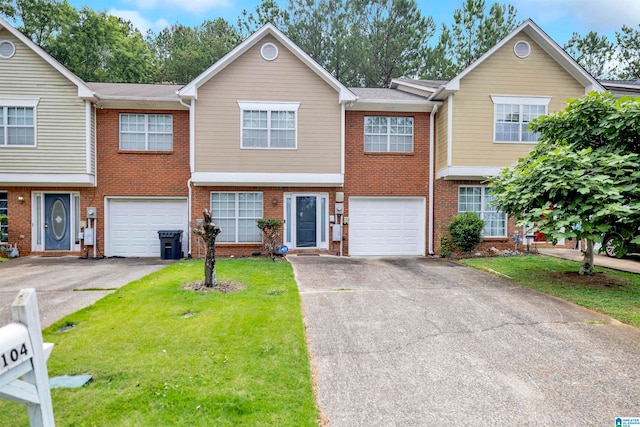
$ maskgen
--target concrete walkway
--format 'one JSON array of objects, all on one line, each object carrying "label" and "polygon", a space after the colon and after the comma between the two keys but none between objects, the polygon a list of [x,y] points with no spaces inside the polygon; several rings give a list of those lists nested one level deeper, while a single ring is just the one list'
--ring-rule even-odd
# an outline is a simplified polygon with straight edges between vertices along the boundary
[{"label": "concrete walkway", "polygon": [[[594,264],[597,266],[609,268],[617,270],[640,274],[640,256],[636,255],[630,255],[620,259],[607,257],[606,255],[600,254],[594,254]],[[540,249],[539,252],[542,255],[550,256],[577,261],[582,261],[583,255],[580,250],[552,248],[554,249]]]},{"label": "concrete walkway", "polygon": [[290,256],[300,291],[319,405],[330,426],[541,426],[614,425],[616,416],[640,416],[640,331],[594,312],[461,265],[432,258],[354,258]]}]

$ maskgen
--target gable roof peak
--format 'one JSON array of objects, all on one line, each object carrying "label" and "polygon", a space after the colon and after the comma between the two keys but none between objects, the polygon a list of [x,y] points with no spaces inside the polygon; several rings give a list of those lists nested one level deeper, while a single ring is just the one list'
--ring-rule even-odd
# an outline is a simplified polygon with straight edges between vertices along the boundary
[{"label": "gable roof peak", "polygon": [[581,66],[560,46],[548,35],[530,18],[524,21],[515,29],[495,45],[483,55],[463,70],[456,76],[434,93],[431,98],[434,99],[442,94],[456,92],[460,86],[460,80],[470,73],[498,50],[521,33],[524,33],[534,41],[549,55],[573,77],[588,90],[604,91],[605,90],[600,83]]},{"label": "gable roof peak", "polygon": [[0,17],[0,27],[1,27],[9,32],[21,42],[43,59],[78,88],[78,96],[84,99],[95,99],[95,93],[90,89],[86,83],[63,65],[54,58],[41,47],[35,43],[28,37],[16,28],[10,24],[4,19]]},{"label": "gable roof peak", "polygon": [[198,89],[204,84],[224,69],[269,34],[290,51],[321,78],[339,93],[339,102],[354,102],[358,97],[352,92],[292,41],[274,25],[270,23],[266,23],[229,52],[177,92],[181,98],[197,99]]}]

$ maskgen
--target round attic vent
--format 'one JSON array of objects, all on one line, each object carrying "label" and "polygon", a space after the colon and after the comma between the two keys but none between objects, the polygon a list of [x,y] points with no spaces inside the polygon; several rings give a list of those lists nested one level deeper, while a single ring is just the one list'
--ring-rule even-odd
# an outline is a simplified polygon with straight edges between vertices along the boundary
[{"label": "round attic vent", "polygon": [[0,58],[7,59],[12,57],[15,53],[15,46],[11,41],[5,40],[1,40],[0,43]]},{"label": "round attic vent", "polygon": [[519,40],[521,41],[516,42],[514,46],[514,52],[517,57],[522,59],[526,58],[530,55],[531,51],[531,47],[530,47],[529,43],[523,40]]},{"label": "round attic vent", "polygon": [[261,49],[261,53],[262,57],[266,60],[271,61],[276,59],[278,55],[278,50],[277,46],[272,43],[266,43],[262,45]]}]

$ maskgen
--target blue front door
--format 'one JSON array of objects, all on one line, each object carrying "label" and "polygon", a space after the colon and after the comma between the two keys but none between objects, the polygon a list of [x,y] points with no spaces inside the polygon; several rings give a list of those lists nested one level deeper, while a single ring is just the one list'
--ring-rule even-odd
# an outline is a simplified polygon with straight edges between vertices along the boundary
[{"label": "blue front door", "polygon": [[317,239],[316,196],[296,196],[296,247],[317,247]]},{"label": "blue front door", "polygon": [[70,194],[44,194],[45,208],[45,217],[44,221],[45,235],[45,250],[71,250],[70,230],[71,228],[70,215]]}]

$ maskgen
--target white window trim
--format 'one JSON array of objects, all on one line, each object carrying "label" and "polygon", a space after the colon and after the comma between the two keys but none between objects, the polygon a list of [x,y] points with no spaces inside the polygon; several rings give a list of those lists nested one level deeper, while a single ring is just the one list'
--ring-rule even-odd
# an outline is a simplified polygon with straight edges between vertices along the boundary
[{"label": "white window trim", "polygon": [[[6,199],[0,199],[1,200],[6,200],[7,203],[6,212],[7,217],[9,214],[8,204],[9,200],[9,192],[6,190],[0,188],[0,194],[6,194]],[[9,226],[8,222],[5,227],[2,227],[2,225],[0,225],[2,228],[6,229],[6,233],[4,237],[8,241]]]},{"label": "white window trim", "polygon": [[[238,242],[238,220],[242,218],[239,217],[239,197],[235,197],[234,218],[236,221],[235,233],[235,237],[233,242],[219,242],[216,244],[225,245],[254,245],[263,243],[262,238],[262,234],[260,234],[260,240],[255,242]],[[264,218],[264,210],[265,206],[264,197],[264,193],[261,191],[211,191],[209,199],[209,207],[211,211],[213,211],[212,200],[212,194],[233,194],[237,195],[242,194],[262,194],[262,213],[260,218]],[[258,229],[257,224],[256,225],[256,229]],[[247,217],[242,219],[248,219]]]},{"label": "white window trim", "polygon": [[[267,102],[245,101],[237,101],[240,109],[240,148],[248,150],[297,150],[298,144],[298,111],[300,104],[299,102]],[[248,110],[259,111],[267,111],[268,115],[267,122],[268,127],[267,129],[268,147],[243,147],[243,113]],[[294,112],[294,128],[295,132],[294,139],[294,147],[270,147],[270,141],[271,137],[270,116],[272,111],[281,111]]]},{"label": "white window trim", "polygon": [[496,127],[497,105],[502,104],[513,104],[522,106],[525,105],[531,105],[544,106],[545,108],[544,115],[548,114],[548,106],[552,98],[549,96],[521,96],[499,95],[490,95],[494,105],[493,126],[493,142],[497,144],[515,144],[536,145],[539,141],[496,141]]},{"label": "white window trim", "polygon": [[[365,153],[396,153],[405,154],[414,153],[415,147],[415,116],[384,116],[370,115],[364,117],[365,120],[363,132],[364,137],[363,141]],[[366,148],[366,117],[379,117],[387,119],[387,151],[368,151]],[[390,142],[391,130],[390,118],[411,118],[412,120],[411,147],[411,151],[393,151],[390,149],[391,141]],[[384,135],[382,134],[369,134],[372,135]],[[407,134],[397,134],[400,135],[407,136]]]},{"label": "white window trim", "polygon": [[[119,114],[118,130],[119,140],[119,151],[125,151],[142,152],[146,151],[153,152],[173,152],[174,150],[173,116],[171,113],[144,113],[124,112]],[[138,149],[122,148],[122,134],[137,134],[141,132],[123,132],[121,129],[123,115],[143,115],[145,118],[145,128],[144,132],[145,138],[145,149]],[[172,124],[171,131],[171,149],[150,149],[149,146],[149,116],[167,116],[171,117]],[[157,134],[166,135],[166,132],[155,132],[152,134]]]},{"label": "white window trim", "polygon": [[37,142],[38,138],[37,131],[37,109],[40,99],[38,98],[0,98],[0,114],[4,114],[4,107],[20,107],[33,108],[34,143],[31,145],[13,145],[7,144],[7,128],[6,124],[2,126],[5,132],[4,139],[5,143],[0,145],[1,148],[20,149],[29,149],[37,147]]},{"label": "white window trim", "polygon": [[[464,213],[459,211],[459,206],[460,188],[482,188],[481,195],[481,203],[480,201],[481,211],[477,213],[484,213],[485,199],[485,192],[487,187],[483,185],[459,185],[457,193],[457,199],[456,203],[458,204],[457,210],[458,214]],[[485,236],[483,228],[483,234],[482,239],[502,238],[506,238],[508,234],[508,217],[506,213],[504,213],[505,220],[505,224],[504,235],[494,236]],[[481,214],[480,216],[483,220],[484,219]]]}]

